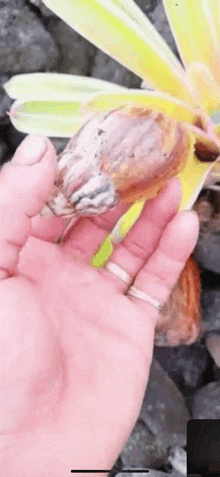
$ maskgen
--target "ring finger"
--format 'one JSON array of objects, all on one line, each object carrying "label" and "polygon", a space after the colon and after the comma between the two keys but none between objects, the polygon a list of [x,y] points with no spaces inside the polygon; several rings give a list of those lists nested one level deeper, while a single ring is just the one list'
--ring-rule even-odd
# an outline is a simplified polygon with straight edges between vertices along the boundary
[{"label": "ring finger", "polygon": [[[195,211],[185,211],[176,215],[167,226],[159,242],[159,244],[155,252],[144,265],[138,274],[134,282],[135,287],[161,303],[166,302],[182,271],[188,258],[191,254],[196,244],[199,231],[199,220]],[[146,305],[153,309],[153,307],[142,300],[129,295],[130,299],[143,309],[146,310]],[[154,307],[156,315],[158,311]]]}]

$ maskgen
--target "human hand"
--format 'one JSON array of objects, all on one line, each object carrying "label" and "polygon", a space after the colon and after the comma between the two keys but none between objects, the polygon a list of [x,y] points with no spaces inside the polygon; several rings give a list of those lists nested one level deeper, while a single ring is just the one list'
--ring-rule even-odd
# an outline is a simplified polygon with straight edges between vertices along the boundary
[{"label": "human hand", "polygon": [[[95,269],[88,266],[89,260],[105,236],[125,209],[121,205],[104,215],[78,219],[61,244],[55,243],[64,225],[63,218],[43,218],[36,214],[45,202],[54,183],[56,156],[52,143],[47,139],[40,153],[41,138],[36,145],[31,145],[29,160],[22,142],[12,161],[4,165],[0,174],[0,279],[1,361],[0,384],[1,388],[0,421],[1,477],[61,477],[69,475],[71,469],[111,469],[125,444],[137,420],[146,388],[153,351],[155,327],[159,313],[152,305],[125,294],[128,287],[106,269]],[[135,280],[134,285],[160,301],[166,301],[197,241],[199,229],[199,222],[196,213],[192,211],[177,213],[181,194],[179,181],[175,178],[171,180],[158,197],[147,202],[140,217],[124,241],[116,247],[111,259],[126,270]],[[37,164],[27,166],[22,163],[26,157],[29,163],[35,157]]]}]

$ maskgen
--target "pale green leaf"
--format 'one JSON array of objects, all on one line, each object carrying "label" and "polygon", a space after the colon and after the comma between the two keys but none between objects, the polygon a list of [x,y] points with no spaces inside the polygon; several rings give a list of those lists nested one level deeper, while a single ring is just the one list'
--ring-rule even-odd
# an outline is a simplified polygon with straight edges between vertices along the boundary
[{"label": "pale green leaf", "polygon": [[68,95],[68,101],[65,93],[61,93],[57,96],[64,99],[56,100],[53,92],[47,95],[48,100],[42,99],[34,99],[26,97],[22,97],[14,102],[9,114],[13,124],[19,131],[29,133],[34,133],[38,132],[50,136],[70,137],[78,131],[81,126],[95,114],[103,111],[107,111],[127,106],[140,107],[164,113],[179,121],[193,124],[200,118],[200,111],[190,106],[176,98],[164,93],[139,90],[128,90],[125,92],[107,92],[89,93],[73,92]]},{"label": "pale green leaf", "polygon": [[18,100],[14,102],[9,114],[11,121],[15,128],[22,132],[29,134],[39,133],[51,137],[72,137],[89,118],[92,115],[83,115],[81,111],[81,101],[50,101]]},{"label": "pale green leaf", "polygon": [[119,218],[116,224],[111,232],[104,240],[95,254],[90,261],[90,265],[94,267],[99,268],[103,267],[112,254],[114,250],[114,246],[121,242],[129,232],[140,215],[142,211],[145,201],[145,200],[137,201],[129,207],[128,211]]},{"label": "pale green leaf", "polygon": [[87,77],[57,73],[30,73],[26,74],[14,75],[10,80],[3,85],[7,93],[11,98],[18,99],[24,97],[29,97],[33,99],[43,98],[47,99],[49,97],[55,100],[63,100],[65,97],[68,101],[68,96],[76,92],[85,93],[93,93],[100,91],[125,91],[128,89],[123,87],[103,80]]}]

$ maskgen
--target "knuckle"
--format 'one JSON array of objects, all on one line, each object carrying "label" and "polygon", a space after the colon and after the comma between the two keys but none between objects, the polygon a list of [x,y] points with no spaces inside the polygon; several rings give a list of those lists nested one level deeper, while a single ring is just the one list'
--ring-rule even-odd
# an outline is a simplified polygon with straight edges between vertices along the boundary
[{"label": "knuckle", "polygon": [[130,254],[138,258],[144,259],[146,256],[147,252],[145,247],[144,247],[139,243],[130,239],[121,245],[130,253]]}]

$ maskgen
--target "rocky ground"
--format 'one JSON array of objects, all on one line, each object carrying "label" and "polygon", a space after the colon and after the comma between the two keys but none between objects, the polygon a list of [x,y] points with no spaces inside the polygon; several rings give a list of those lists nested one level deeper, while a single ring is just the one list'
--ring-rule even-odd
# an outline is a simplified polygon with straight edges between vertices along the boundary
[{"label": "rocky ground", "polygon": [[[112,476],[125,477],[133,474],[120,473],[122,469],[135,468],[139,467],[151,470],[148,476],[163,477],[169,473],[174,477],[186,475],[186,426],[190,418],[205,419],[220,419],[220,225],[218,230],[201,230],[196,248],[196,258],[202,270],[202,303],[204,334],[199,341],[190,346],[166,347],[155,347],[150,377],[140,415],[135,427],[111,473]],[[137,89],[141,86],[141,79],[136,76],[81,37],[42,4],[42,0],[8,0],[0,2],[0,164],[9,160],[25,135],[19,132],[12,126],[6,113],[9,109],[12,102],[1,86],[15,74],[40,71],[45,72],[51,71],[95,77]],[[135,0],[154,24],[174,52],[178,56],[174,41],[160,0]],[[64,147],[69,139],[52,138],[58,154]]]}]

